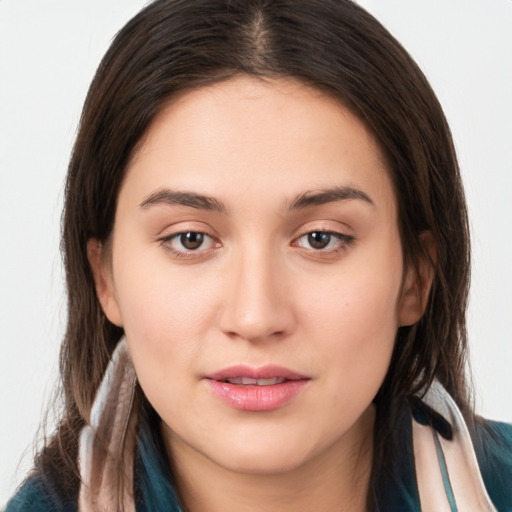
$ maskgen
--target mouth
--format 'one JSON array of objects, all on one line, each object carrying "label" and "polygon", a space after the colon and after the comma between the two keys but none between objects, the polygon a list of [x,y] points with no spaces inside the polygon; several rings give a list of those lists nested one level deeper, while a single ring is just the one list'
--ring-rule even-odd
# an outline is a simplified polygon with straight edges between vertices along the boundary
[{"label": "mouth", "polygon": [[247,386],[270,386],[283,383],[289,380],[283,377],[278,377],[263,379],[259,379],[247,377],[233,377],[231,378],[222,379],[220,382],[231,383],[231,384]]},{"label": "mouth", "polygon": [[269,366],[258,368],[253,368],[245,366],[237,366],[228,368],[204,377],[210,391],[225,404],[235,409],[256,412],[271,411],[283,407],[296,398],[310,382],[311,378],[297,373],[283,367]]}]

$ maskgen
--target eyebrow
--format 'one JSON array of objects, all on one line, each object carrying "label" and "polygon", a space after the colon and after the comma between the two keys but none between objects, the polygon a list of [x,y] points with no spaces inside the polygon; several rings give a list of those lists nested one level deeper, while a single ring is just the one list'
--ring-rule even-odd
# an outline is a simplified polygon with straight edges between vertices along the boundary
[{"label": "eyebrow", "polygon": [[[167,188],[161,188],[152,193],[140,203],[139,207],[146,209],[152,206],[163,205],[178,205],[217,212],[226,214],[229,210],[222,202],[215,198],[194,192],[182,191],[178,191]],[[291,210],[299,210],[314,206],[318,206],[334,202],[350,200],[361,200],[371,205],[375,206],[375,204],[367,194],[361,190],[350,186],[340,186],[332,188],[315,191],[307,191],[295,197],[290,203],[288,209]]]},{"label": "eyebrow", "polygon": [[227,209],[225,205],[215,198],[193,192],[181,191],[177,191],[167,188],[162,188],[150,194],[139,206],[144,209],[158,205],[177,205],[186,206],[198,209],[208,210],[223,213],[227,213]]},{"label": "eyebrow", "polygon": [[307,191],[295,197],[292,201],[289,207],[290,210],[296,210],[303,209],[308,207],[317,206],[333,202],[351,200],[361,200],[375,207],[375,204],[367,194],[361,190],[350,186],[340,186],[332,188],[315,191]]}]

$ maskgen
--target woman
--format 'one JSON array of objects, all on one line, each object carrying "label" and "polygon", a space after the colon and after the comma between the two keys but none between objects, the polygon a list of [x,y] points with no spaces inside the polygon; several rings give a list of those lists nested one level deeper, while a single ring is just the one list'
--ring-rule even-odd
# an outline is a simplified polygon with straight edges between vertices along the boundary
[{"label": "woman", "polygon": [[60,357],[66,413],[54,438],[36,459],[36,469],[7,510],[211,510],[454,510],[506,510],[511,508],[511,428],[475,420],[469,403],[464,368],[466,353],[465,321],[469,260],[465,204],[450,133],[437,100],[417,66],[383,27],[354,3],[342,1],[272,2],[154,1],[121,30],[99,68],[88,95],[68,175],[63,233],[69,304],[68,328]]}]

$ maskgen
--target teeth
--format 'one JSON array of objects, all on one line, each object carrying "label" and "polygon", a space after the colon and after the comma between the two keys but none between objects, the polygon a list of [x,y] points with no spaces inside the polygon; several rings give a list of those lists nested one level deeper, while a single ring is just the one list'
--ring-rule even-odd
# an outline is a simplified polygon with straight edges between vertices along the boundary
[{"label": "teeth", "polygon": [[239,385],[268,386],[273,385],[280,384],[286,381],[286,379],[281,377],[277,377],[265,379],[258,379],[247,377],[236,377],[225,379],[225,381],[233,384]]}]

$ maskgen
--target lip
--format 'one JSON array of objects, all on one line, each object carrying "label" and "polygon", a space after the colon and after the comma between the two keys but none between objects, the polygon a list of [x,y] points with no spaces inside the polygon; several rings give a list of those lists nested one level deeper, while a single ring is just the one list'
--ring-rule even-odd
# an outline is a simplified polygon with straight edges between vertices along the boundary
[{"label": "lip", "polygon": [[[261,412],[275,410],[284,406],[300,393],[312,378],[297,373],[284,367],[273,365],[269,365],[257,368],[241,365],[227,368],[205,376],[205,381],[209,388],[219,399],[232,408],[245,411]],[[226,382],[226,379],[246,377],[253,379],[261,379],[284,378],[285,382],[268,385],[245,385]]]}]

